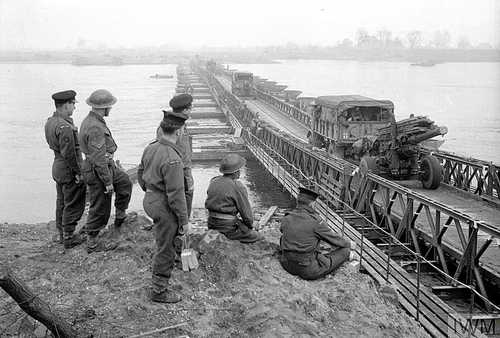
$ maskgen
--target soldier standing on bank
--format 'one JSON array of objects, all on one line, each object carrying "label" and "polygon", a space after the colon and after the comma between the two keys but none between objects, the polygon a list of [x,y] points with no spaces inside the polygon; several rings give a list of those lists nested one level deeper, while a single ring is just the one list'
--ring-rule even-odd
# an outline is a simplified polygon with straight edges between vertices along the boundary
[{"label": "soldier standing on bank", "polygon": [[153,219],[155,227],[156,252],[153,259],[151,300],[155,302],[168,303],[178,303],[181,299],[169,286],[169,282],[174,265],[176,251],[174,240],[178,234],[186,235],[190,232],[184,183],[185,179],[182,158],[182,152],[176,144],[182,128],[188,116],[182,113],[164,111],[164,117],[160,125],[158,139],[145,148],[138,170],[138,181],[142,189],[146,191],[143,202],[144,211]]},{"label": "soldier standing on bank", "polygon": [[47,121],[45,125],[45,134],[46,140],[49,146],[54,152],[54,160],[52,168],[52,176],[56,184],[57,193],[56,208],[56,225],[58,232],[58,243],[64,243],[64,248],[68,249],[80,244],[85,240],[77,234],[74,234],[75,228],[84,211],[86,189],[81,176],[81,168],[82,157],[79,146],[78,139],[78,131],[73,122],[71,117],[75,109],[76,97],[76,92],[72,90],[60,92],[51,95],[55,103],[56,110],[53,114]]},{"label": "soldier standing on bank", "polygon": [[[312,190],[300,187],[297,199],[297,205],[296,209],[286,214],[281,221],[280,231],[282,232],[282,236],[280,240],[280,245],[281,253],[280,262],[282,266],[287,272],[307,280],[314,280],[323,277],[337,269],[346,260],[355,258],[354,252],[351,252],[351,248],[354,248],[355,243],[345,239],[334,232],[319,216],[313,208],[316,199],[319,195]],[[324,241],[331,246],[331,250],[327,253],[321,253],[319,245],[320,241]]]},{"label": "soldier standing on bank", "polygon": [[88,232],[87,247],[88,252],[113,250],[119,244],[114,241],[106,243],[99,242],[97,238],[99,231],[105,227],[110,217],[112,196],[115,191],[115,219],[112,231],[112,237],[116,239],[119,235],[121,226],[126,218],[126,212],[131,196],[132,184],[127,174],[118,168],[113,159],[113,155],[118,148],[103,118],[109,116],[110,110],[117,100],[110,92],[104,89],[100,89],[93,92],[85,102],[93,108],[81,124],[79,137],[81,148],[85,156],[82,167],[85,182],[88,186],[90,205],[86,228]]},{"label": "soldier standing on bank", "polygon": [[[209,212],[208,223],[208,228],[219,231],[231,240],[238,240],[243,243],[253,243],[263,238],[260,234],[253,229],[253,215],[246,188],[240,180],[239,182],[240,171],[247,161],[244,158],[236,154],[229,154],[222,159],[219,170],[223,175],[212,178],[208,187],[205,205]],[[239,214],[241,218],[237,216]]]}]

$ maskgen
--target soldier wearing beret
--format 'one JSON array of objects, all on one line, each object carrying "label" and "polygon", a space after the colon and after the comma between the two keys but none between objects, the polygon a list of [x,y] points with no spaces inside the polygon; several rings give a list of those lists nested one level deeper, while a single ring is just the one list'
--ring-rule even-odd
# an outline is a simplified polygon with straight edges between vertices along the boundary
[{"label": "soldier wearing beret", "polygon": [[252,243],[262,239],[261,235],[253,229],[253,215],[246,188],[241,181],[238,180],[240,176],[240,171],[247,161],[244,158],[236,154],[229,154],[222,159],[219,171],[224,175],[212,178],[208,187],[205,205],[209,212],[208,223],[208,228],[216,230],[222,233],[228,238],[234,240],[238,240],[243,243]]},{"label": "soldier wearing beret", "polygon": [[56,110],[53,114],[47,121],[45,125],[45,135],[47,143],[54,153],[54,160],[52,168],[52,176],[56,184],[57,193],[56,208],[56,225],[58,232],[58,242],[64,243],[64,247],[68,249],[73,247],[82,243],[83,239],[78,234],[74,234],[75,228],[83,213],[85,205],[85,196],[86,190],[82,180],[81,172],[81,168],[82,157],[78,141],[78,131],[73,122],[71,117],[75,108],[76,98],[76,92],[72,90],[60,92],[51,95],[55,103]]},{"label": "soldier wearing beret", "polygon": [[[318,194],[312,190],[300,187],[297,199],[297,205],[296,209],[286,214],[282,219],[280,230],[282,234],[280,241],[280,247],[281,251],[280,262],[283,267],[287,272],[307,280],[313,280],[323,277],[337,269],[342,263],[349,259],[353,259],[354,253],[350,251],[354,243],[347,240],[336,234],[319,216],[312,207],[318,195]],[[321,240],[331,245],[331,250],[325,254],[321,252],[319,246]]]},{"label": "soldier wearing beret", "polygon": [[[184,175],[186,194],[188,213],[189,217],[191,213],[194,190],[194,181],[192,173],[192,139],[184,125],[179,129],[179,136],[176,143],[180,150],[181,150],[182,156]],[[169,103],[169,104],[175,114],[185,114],[188,119],[192,109],[193,97],[188,94],[181,94],[172,98]]]},{"label": "soldier wearing beret", "polygon": [[114,239],[119,236],[121,226],[126,218],[126,212],[131,196],[132,184],[127,174],[118,168],[113,159],[113,155],[118,148],[104,119],[108,116],[112,107],[118,101],[110,92],[104,89],[100,89],[93,92],[86,101],[92,108],[88,115],[83,121],[81,125],[79,137],[82,151],[85,155],[82,167],[84,179],[88,187],[90,206],[87,221],[87,229],[88,233],[87,248],[88,252],[113,250],[119,243],[112,241],[107,243],[99,242],[97,238],[100,230],[105,227],[109,219],[111,210],[112,193],[115,192],[115,219],[112,234]]},{"label": "soldier wearing beret", "polygon": [[190,230],[185,192],[182,152],[176,144],[181,129],[187,118],[187,114],[164,111],[164,117],[160,125],[158,139],[147,146],[143,153],[138,170],[138,181],[142,189],[146,192],[143,201],[143,206],[146,213],[153,219],[155,227],[156,251],[153,259],[151,300],[155,302],[170,303],[178,303],[181,299],[169,286],[169,282],[174,265],[176,251],[174,240],[178,234],[188,234]]}]

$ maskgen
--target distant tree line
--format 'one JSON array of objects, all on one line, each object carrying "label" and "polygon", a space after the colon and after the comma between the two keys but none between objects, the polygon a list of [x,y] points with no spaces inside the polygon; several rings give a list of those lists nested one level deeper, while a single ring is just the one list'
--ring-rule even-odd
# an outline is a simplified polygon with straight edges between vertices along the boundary
[{"label": "distant tree line", "polygon": [[465,36],[461,36],[457,39],[456,44],[452,45],[452,35],[446,30],[441,30],[435,31],[430,39],[426,40],[422,31],[416,30],[409,31],[405,37],[394,36],[390,30],[384,29],[379,30],[374,34],[370,34],[365,28],[359,28],[355,35],[355,42],[349,39],[345,39],[337,45],[338,47],[351,48],[363,48],[367,49],[384,48],[396,49],[403,48],[408,48],[412,49],[423,48],[448,49],[448,48],[469,49],[493,49],[492,45],[488,43],[480,43],[476,45],[472,45],[469,39]]}]

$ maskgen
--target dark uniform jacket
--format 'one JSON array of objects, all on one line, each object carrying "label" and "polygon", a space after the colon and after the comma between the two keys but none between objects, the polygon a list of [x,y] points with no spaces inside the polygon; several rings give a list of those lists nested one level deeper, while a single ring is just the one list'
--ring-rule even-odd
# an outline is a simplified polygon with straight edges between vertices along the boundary
[{"label": "dark uniform jacket", "polygon": [[86,155],[82,170],[94,170],[101,181],[106,185],[111,185],[113,181],[109,165],[113,163],[113,154],[118,149],[110,131],[107,126],[103,117],[92,111],[90,111],[88,115],[83,121],[80,129],[79,140],[82,152]]},{"label": "dark uniform jacket", "polygon": [[280,230],[283,234],[281,238],[281,250],[299,253],[312,253],[319,250],[319,244],[322,239],[334,248],[343,247],[350,247],[350,242],[335,233],[331,229],[310,206],[304,205],[299,205],[296,209],[286,214],[282,220]]},{"label": "dark uniform jacket", "polygon": [[207,198],[204,206],[210,211],[224,214],[228,214],[236,216],[239,213],[245,225],[251,229],[253,228],[253,216],[251,206],[249,202],[246,188],[241,181],[226,176],[219,176],[212,178],[207,191]]},{"label": "dark uniform jacket", "polygon": [[188,223],[187,207],[184,188],[184,183],[183,164],[181,158],[181,152],[176,145],[162,138],[149,144],[144,151],[138,170],[138,181],[142,189],[165,193],[168,202],[168,206],[174,213],[177,217],[180,225],[184,225]]},{"label": "dark uniform jacket", "polygon": [[81,173],[80,167],[82,162],[82,157],[78,140],[78,128],[73,124],[73,120],[69,117],[64,118],[56,112],[54,112],[53,116],[48,119],[45,125],[45,134],[46,140],[49,146],[54,152],[55,157],[52,168],[52,175],[54,180],[58,183],[68,183],[74,180],[76,175]]}]

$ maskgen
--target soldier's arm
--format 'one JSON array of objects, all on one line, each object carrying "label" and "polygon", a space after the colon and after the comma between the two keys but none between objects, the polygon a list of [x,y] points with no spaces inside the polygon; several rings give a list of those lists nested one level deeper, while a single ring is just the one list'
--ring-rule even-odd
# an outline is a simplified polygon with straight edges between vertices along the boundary
[{"label": "soldier's arm", "polygon": [[236,206],[239,212],[242,219],[246,226],[252,229],[253,227],[253,215],[251,206],[248,197],[247,191],[244,185],[240,181],[236,181],[236,197],[235,195]]},{"label": "soldier's arm", "polygon": [[183,169],[184,177],[185,191],[190,191],[194,190],[194,181],[191,168],[189,167],[184,167]]},{"label": "soldier's arm", "polygon": [[110,172],[108,165],[108,159],[106,158],[106,154],[105,137],[104,130],[98,127],[94,127],[88,130],[88,151],[89,149],[88,159],[93,166],[100,180],[107,186],[112,184],[112,180]]},{"label": "soldier's arm", "polygon": [[170,160],[162,165],[161,171],[165,184],[165,191],[170,209],[174,212],[178,218],[179,224],[182,226],[188,223],[187,207],[184,186],[183,166],[181,160]]},{"label": "soldier's arm", "polygon": [[315,232],[319,238],[332,245],[337,247],[348,248],[350,247],[350,241],[343,238],[339,235],[334,232],[325,222],[321,221],[320,221],[315,228]]},{"label": "soldier's arm", "polygon": [[138,182],[140,186],[143,191],[146,191],[146,187],[145,183],[143,179],[144,167],[144,152],[141,159],[141,161],[138,167],[137,176]]},{"label": "soldier's arm", "polygon": [[62,156],[65,160],[68,166],[72,171],[76,175],[80,175],[80,160],[78,156],[73,130],[70,125],[61,125],[58,129],[56,135],[57,135],[60,147],[60,152]]}]

